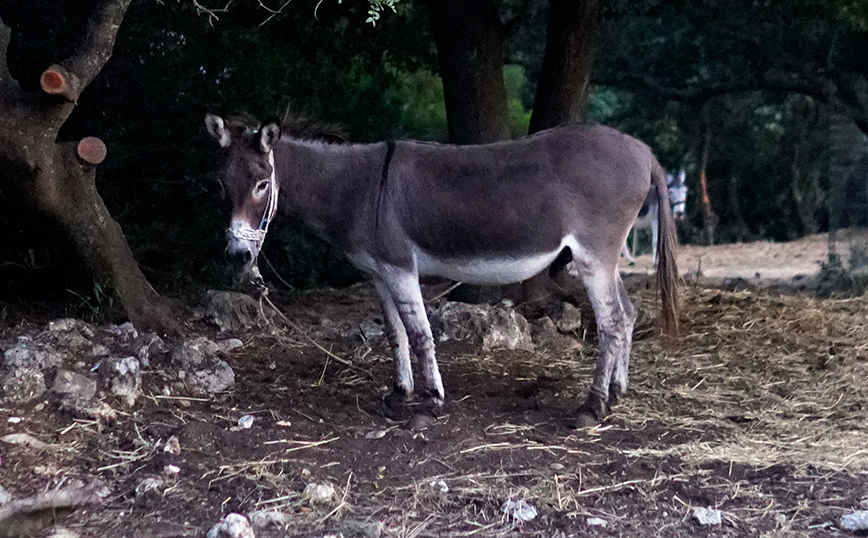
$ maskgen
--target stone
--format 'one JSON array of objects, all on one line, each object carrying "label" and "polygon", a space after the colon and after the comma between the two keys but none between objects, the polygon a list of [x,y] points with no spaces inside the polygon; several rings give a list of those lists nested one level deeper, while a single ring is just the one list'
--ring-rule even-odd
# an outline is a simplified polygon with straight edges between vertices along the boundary
[{"label": "stone", "polygon": [[235,338],[231,338],[226,340],[216,342],[219,350],[224,353],[227,353],[239,348],[243,347],[244,344],[242,340]]},{"label": "stone", "polygon": [[502,349],[520,349],[532,351],[534,347],[530,331],[530,326],[525,318],[513,310],[502,306],[475,305],[453,302],[447,302],[437,310],[436,315],[443,327],[439,340],[455,340],[481,344],[485,350]]},{"label": "stone", "polygon": [[87,401],[95,396],[97,388],[97,382],[82,374],[61,368],[57,373],[51,388],[51,391],[65,397],[69,397]]},{"label": "stone", "polygon": [[284,528],[289,524],[290,518],[288,513],[272,509],[264,509],[251,512],[248,516],[250,522],[254,528],[264,528],[273,527]]},{"label": "stone", "polygon": [[841,517],[839,525],[841,529],[848,531],[848,532],[861,533],[868,531],[868,510],[861,510],[847,514]]},{"label": "stone", "polygon": [[243,515],[236,513],[230,513],[222,518],[219,523],[212,527],[208,532],[206,538],[255,538],[255,535],[248,519]]},{"label": "stone", "polygon": [[0,393],[7,401],[18,403],[25,403],[33,400],[43,395],[47,389],[44,376],[40,370],[32,367],[22,367],[20,368],[13,368],[0,378]]},{"label": "stone", "polygon": [[720,511],[715,509],[702,507],[698,507],[693,509],[693,517],[702,525],[720,525],[722,522],[722,516]]},{"label": "stone", "polygon": [[117,417],[117,413],[106,403],[102,401],[92,400],[81,400],[76,398],[68,397],[62,400],[59,408],[61,411],[69,414],[76,418],[95,420],[107,422],[113,421]]},{"label": "stone", "polygon": [[366,340],[369,340],[385,336],[383,325],[370,320],[364,320],[359,325],[360,332]]},{"label": "stone", "polygon": [[8,493],[6,489],[1,486],[0,487],[0,506],[1,506],[8,503],[12,500],[12,496]]},{"label": "stone", "polygon": [[93,338],[95,334],[92,326],[89,324],[81,320],[73,318],[64,318],[55,320],[49,322],[46,328],[47,331],[52,332],[70,332],[75,331],[88,338]]},{"label": "stone", "polygon": [[139,333],[130,322],[125,322],[119,325],[111,325],[107,327],[108,332],[124,342],[131,342],[139,337]]},{"label": "stone", "polygon": [[604,519],[595,517],[590,517],[586,519],[586,523],[590,526],[596,526],[604,528],[608,526],[608,522]]},{"label": "stone", "polygon": [[581,349],[582,345],[575,339],[559,332],[555,323],[551,318],[545,316],[535,321],[532,328],[532,337],[534,345],[542,348],[572,350]]},{"label": "stone", "polygon": [[59,366],[64,362],[64,356],[51,347],[36,342],[28,336],[20,336],[16,344],[12,347],[4,352],[3,365],[8,368],[13,369],[22,368],[42,370]]},{"label": "stone", "polygon": [[328,484],[322,484],[310,483],[305,488],[302,495],[303,498],[308,500],[312,503],[327,503],[334,499],[336,495],[334,487]]},{"label": "stone", "polygon": [[236,292],[211,290],[207,292],[206,319],[216,325],[221,332],[234,332],[257,327],[261,318],[260,314],[259,303],[248,295]]},{"label": "stone", "polygon": [[563,302],[561,305],[560,310],[553,318],[555,325],[560,332],[567,334],[571,333],[576,334],[582,326],[582,321],[581,312],[576,307],[569,303]]},{"label": "stone", "polygon": [[183,342],[171,351],[171,359],[174,365],[179,368],[179,376],[193,393],[200,394],[208,394],[225,390],[234,385],[234,373],[227,363],[216,356],[220,350],[217,344],[205,337],[197,337]]},{"label": "stone", "polygon": [[535,508],[524,500],[507,499],[501,507],[501,511],[506,515],[508,519],[518,522],[525,522],[530,521],[537,517],[538,513]]},{"label": "stone", "polygon": [[132,406],[135,402],[136,398],[141,394],[141,369],[138,360],[134,357],[126,357],[122,358],[112,358],[104,360],[99,367],[99,373],[105,384],[111,393],[124,399],[128,405]]},{"label": "stone", "polygon": [[130,345],[130,351],[135,354],[142,368],[149,368],[152,357],[159,355],[163,355],[169,352],[169,350],[162,338],[154,333],[145,333],[136,338]]}]

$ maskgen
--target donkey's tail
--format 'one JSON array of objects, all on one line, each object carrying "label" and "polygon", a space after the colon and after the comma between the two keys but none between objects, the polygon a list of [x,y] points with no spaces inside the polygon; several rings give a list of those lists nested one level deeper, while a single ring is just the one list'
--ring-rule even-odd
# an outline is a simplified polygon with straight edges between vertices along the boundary
[{"label": "donkey's tail", "polygon": [[657,261],[656,280],[661,299],[661,315],[664,334],[670,337],[675,337],[678,333],[678,298],[677,293],[678,273],[675,254],[678,242],[674,221],[671,211],[665,173],[659,163],[655,160],[651,175],[652,184],[657,187],[659,237],[657,245]]}]

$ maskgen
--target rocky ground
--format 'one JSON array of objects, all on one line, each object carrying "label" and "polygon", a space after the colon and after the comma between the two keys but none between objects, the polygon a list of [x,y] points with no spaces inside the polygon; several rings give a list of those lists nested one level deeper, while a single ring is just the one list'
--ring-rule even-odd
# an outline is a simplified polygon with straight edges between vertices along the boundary
[{"label": "rocky ground", "polygon": [[[437,422],[409,427],[384,418],[380,401],[392,383],[392,360],[371,286],[271,296],[292,325],[288,326],[266,303],[232,293],[210,293],[182,339],[165,340],[129,326],[94,326],[75,319],[21,319],[0,332],[0,536],[156,537],[195,536],[409,537],[424,536],[832,536],[849,534],[868,505],[868,297],[819,299],[808,294],[755,289],[721,290],[694,281],[682,288],[681,339],[666,348],[657,338],[654,293],[641,269],[626,280],[641,313],[631,362],[632,388],[613,416],[598,428],[574,430],[571,418],[587,392],[597,350],[592,318],[584,301],[573,298],[545,309],[470,306],[438,299],[431,301],[448,404]],[[430,300],[441,293],[443,285],[424,290]]]}]

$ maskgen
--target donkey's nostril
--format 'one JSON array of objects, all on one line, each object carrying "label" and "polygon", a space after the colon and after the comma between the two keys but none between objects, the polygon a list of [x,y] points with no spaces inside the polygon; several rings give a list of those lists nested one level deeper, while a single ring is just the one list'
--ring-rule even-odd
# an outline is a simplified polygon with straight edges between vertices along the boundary
[{"label": "donkey's nostril", "polygon": [[252,261],[253,257],[252,253],[250,249],[237,249],[227,248],[225,251],[225,259],[235,270],[239,272],[245,269],[248,264]]}]

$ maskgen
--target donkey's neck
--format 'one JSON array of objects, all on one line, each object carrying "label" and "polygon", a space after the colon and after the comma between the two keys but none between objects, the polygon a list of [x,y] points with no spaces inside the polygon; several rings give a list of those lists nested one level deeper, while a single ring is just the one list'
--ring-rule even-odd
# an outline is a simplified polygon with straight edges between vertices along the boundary
[{"label": "donkey's neck", "polygon": [[338,247],[346,246],[355,228],[373,201],[372,196],[378,183],[385,153],[385,144],[332,144],[284,137],[275,145],[275,158],[281,193],[280,201],[282,209],[299,217],[319,235]]}]

